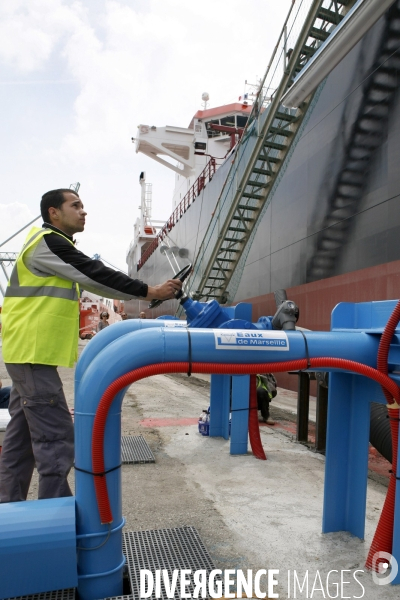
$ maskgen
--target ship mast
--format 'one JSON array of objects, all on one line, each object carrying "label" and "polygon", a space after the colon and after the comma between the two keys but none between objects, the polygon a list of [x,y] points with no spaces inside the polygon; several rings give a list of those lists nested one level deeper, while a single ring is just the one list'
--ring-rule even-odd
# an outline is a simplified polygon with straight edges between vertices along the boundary
[{"label": "ship mast", "polygon": [[152,183],[146,183],[146,176],[145,172],[141,172],[139,178],[139,183],[141,187],[141,204],[139,208],[141,212],[140,227],[140,231],[143,236],[144,233],[149,234],[153,234],[153,228],[151,223],[152,201]]}]

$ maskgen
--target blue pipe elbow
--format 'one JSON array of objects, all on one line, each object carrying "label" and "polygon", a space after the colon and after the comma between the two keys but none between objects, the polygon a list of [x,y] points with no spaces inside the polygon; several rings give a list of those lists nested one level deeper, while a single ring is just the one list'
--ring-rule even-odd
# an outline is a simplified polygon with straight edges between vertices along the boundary
[{"label": "blue pipe elbow", "polygon": [[156,327],[159,328],[164,326],[173,327],[186,327],[186,321],[165,318],[165,320],[159,319],[130,319],[116,323],[111,326],[104,329],[91,340],[86,346],[81,354],[75,370],[75,394],[82,378],[88,366],[91,362],[106,346],[122,336],[139,330]]},{"label": "blue pipe elbow", "polygon": [[[87,366],[77,391],[75,414],[76,438],[76,464],[81,469],[92,471],[91,446],[93,423],[98,404],[104,392],[113,381],[124,374],[142,366],[167,362],[187,362],[189,357],[188,330],[181,328],[158,328],[154,327],[125,334],[106,345]],[[212,362],[216,364],[274,362],[303,358],[307,356],[303,335],[299,332],[273,332],[196,329],[190,329],[192,362]],[[106,475],[114,521],[113,534],[104,545],[90,552],[78,552],[78,567],[80,575],[79,592],[83,600],[94,600],[98,591],[90,591],[97,581],[101,581],[102,589],[107,589],[107,595],[122,595],[122,517],[121,476],[119,468]],[[307,337],[310,357],[328,356],[360,361],[371,366],[375,366],[378,341],[376,337],[361,333],[308,332]],[[93,476],[78,470],[76,476],[77,532],[95,546],[107,536],[107,526],[100,524],[94,487]],[[117,395],[110,409],[105,432],[105,470],[120,465],[121,406],[125,390]],[[267,336],[288,340],[284,348],[232,344],[235,339],[251,340],[263,339]]]},{"label": "blue pipe elbow", "polygon": [[[189,362],[189,334],[191,342],[191,361],[219,364],[238,364],[280,362],[307,358],[307,353],[303,334],[296,331],[281,332],[253,330],[197,329],[152,327],[127,333],[126,323],[122,335],[103,347],[82,372],[82,377],[77,390],[75,408],[75,427],[76,465],[81,469],[92,472],[91,445],[94,418],[101,397],[111,383],[126,373],[143,366],[171,362]],[[108,527],[100,524],[94,485],[93,476],[80,470],[76,471],[77,532],[80,539],[86,540],[84,544],[93,545],[93,551],[78,553],[79,593],[82,600],[94,600],[99,597],[122,595],[122,511],[121,474],[118,468],[106,475],[113,518],[112,533],[106,543],[102,544],[108,534]],[[375,367],[379,338],[362,332],[307,332],[309,356],[343,358]],[[105,430],[104,453],[105,469],[109,470],[120,465],[121,415],[121,405],[126,390],[122,390],[115,398],[110,409]],[[99,596],[99,585],[103,591],[103,596]],[[270,341],[279,340],[279,345]]]}]

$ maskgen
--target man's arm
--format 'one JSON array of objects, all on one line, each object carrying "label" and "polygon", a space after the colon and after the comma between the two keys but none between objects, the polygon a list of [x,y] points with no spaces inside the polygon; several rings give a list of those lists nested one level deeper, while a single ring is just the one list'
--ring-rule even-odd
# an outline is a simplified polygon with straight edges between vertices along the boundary
[{"label": "man's arm", "polygon": [[123,273],[107,267],[99,260],[92,259],[78,250],[64,238],[56,233],[44,236],[33,252],[26,257],[26,266],[33,273],[39,276],[48,275],[56,275],[76,282],[83,288],[105,297],[128,300],[135,297],[142,297],[150,299],[156,298],[162,300],[173,298],[175,290],[180,289],[182,283],[175,280],[170,280],[158,286],[148,286],[140,280],[133,279]]}]

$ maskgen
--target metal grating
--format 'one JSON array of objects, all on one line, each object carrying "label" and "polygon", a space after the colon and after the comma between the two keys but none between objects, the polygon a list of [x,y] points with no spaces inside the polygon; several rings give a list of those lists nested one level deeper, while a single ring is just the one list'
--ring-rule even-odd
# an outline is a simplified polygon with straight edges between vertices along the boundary
[{"label": "metal grating", "polygon": [[[166,569],[171,583],[173,570],[190,569],[192,572],[203,569],[207,571],[207,579],[209,574],[215,567],[197,531],[194,527],[187,526],[178,528],[125,532],[123,538],[123,550],[127,560],[132,594],[134,598],[140,598],[140,571],[148,568],[154,575],[156,570]],[[161,598],[167,600],[167,596],[164,584],[161,577]],[[178,582],[173,596],[176,600],[180,599],[180,587]],[[185,589],[190,590],[191,597],[193,597],[194,584],[192,575],[190,575],[191,584]],[[155,600],[155,591],[150,598]]]},{"label": "metal grating", "polygon": [[24,595],[24,596],[5,599],[6,600],[75,600],[75,588],[70,588],[70,589],[54,591],[44,592],[36,594],[30,595]]},{"label": "metal grating", "polygon": [[122,436],[121,441],[121,458],[122,464],[132,464],[153,463],[155,462],[155,458],[144,437],[140,435],[138,436]]},{"label": "metal grating", "polygon": [[[108,600],[133,600],[140,597],[140,569],[149,569],[154,575],[156,570],[166,569],[171,583],[173,570],[189,569],[193,572],[199,570],[205,570],[208,576],[215,568],[214,564],[201,540],[196,528],[187,526],[188,527],[130,532],[123,533],[123,552],[127,560],[130,584],[132,593],[107,599]],[[75,600],[75,589],[69,589],[5,599],[6,600]],[[167,600],[167,596],[163,581],[161,581],[161,600]],[[180,600],[180,586],[178,581],[173,598]],[[190,576],[191,584],[187,586],[192,597],[194,589],[193,577]],[[152,593],[151,600],[155,600],[155,592]],[[221,579],[218,575],[216,579]]]}]

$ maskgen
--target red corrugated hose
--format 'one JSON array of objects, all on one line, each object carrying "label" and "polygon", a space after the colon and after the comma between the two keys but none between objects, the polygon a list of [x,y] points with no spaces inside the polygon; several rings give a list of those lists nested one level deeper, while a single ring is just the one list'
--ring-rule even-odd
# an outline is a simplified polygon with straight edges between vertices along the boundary
[{"label": "red corrugated hose", "polygon": [[[392,466],[388,489],[381,515],[378,524],[365,565],[369,569],[373,569],[378,573],[380,563],[388,562],[384,558],[373,560],[374,556],[378,551],[383,552],[392,553],[393,532],[394,524],[394,515],[396,491],[396,480],[398,449],[398,440],[400,411],[399,402],[393,404],[391,394],[383,387],[383,392],[388,402],[388,416],[390,420],[392,443]],[[380,340],[377,359],[377,367],[380,373],[388,374],[388,358],[390,346],[396,328],[400,320],[400,300],[391,315]]]},{"label": "red corrugated hose", "polygon": [[[325,358],[315,358],[309,360],[309,366],[306,359],[276,363],[236,364],[191,363],[191,373],[222,374],[248,374],[284,372],[312,368],[332,368],[355,372],[375,380],[389,392],[390,398],[394,398],[399,405],[400,401],[400,389],[387,375],[365,365],[356,362],[343,359]],[[104,393],[98,406],[93,426],[92,445],[92,468],[95,473],[105,471],[104,458],[104,434],[108,412],[117,393],[134,382],[153,375],[175,372],[189,372],[189,362],[172,362],[146,366],[136,369],[120,377],[111,384]],[[98,507],[102,524],[112,523],[113,519],[108,494],[106,477],[95,477],[94,482]],[[257,413],[253,409],[250,413]],[[393,456],[395,450],[393,446]]]},{"label": "red corrugated hose", "polygon": [[250,375],[250,400],[249,404],[250,408],[249,415],[249,426],[248,424],[250,444],[252,451],[255,457],[262,460],[266,460],[267,458],[264,451],[261,440],[258,418],[257,389],[257,375]]}]

